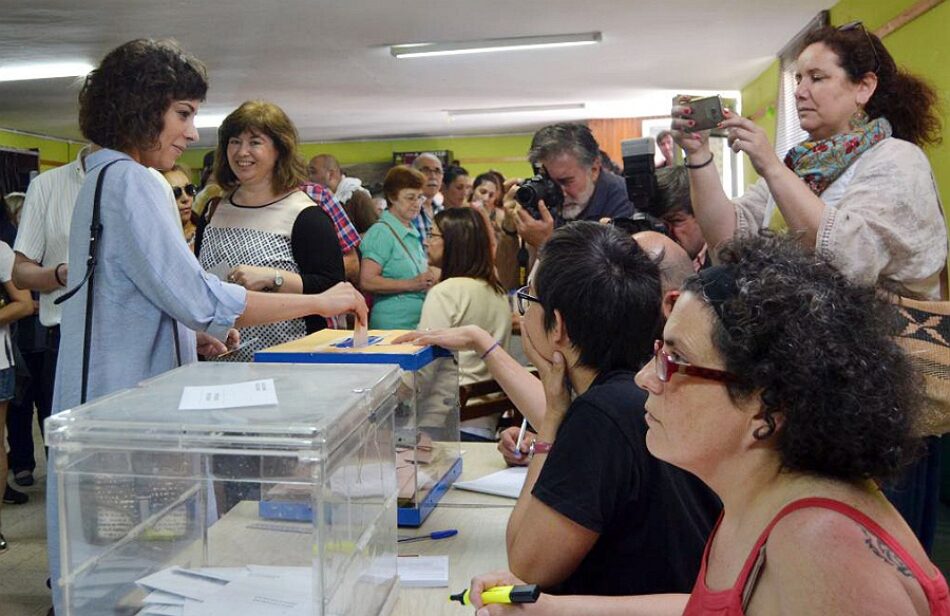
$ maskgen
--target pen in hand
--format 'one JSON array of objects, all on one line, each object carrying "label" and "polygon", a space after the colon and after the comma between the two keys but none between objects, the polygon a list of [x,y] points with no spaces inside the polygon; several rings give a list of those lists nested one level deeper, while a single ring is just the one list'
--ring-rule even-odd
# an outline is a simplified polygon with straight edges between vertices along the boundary
[{"label": "pen in hand", "polygon": [[522,422],[515,445],[514,452],[514,457],[518,458],[522,457],[522,453],[520,449],[527,428],[528,422],[525,417]]}]

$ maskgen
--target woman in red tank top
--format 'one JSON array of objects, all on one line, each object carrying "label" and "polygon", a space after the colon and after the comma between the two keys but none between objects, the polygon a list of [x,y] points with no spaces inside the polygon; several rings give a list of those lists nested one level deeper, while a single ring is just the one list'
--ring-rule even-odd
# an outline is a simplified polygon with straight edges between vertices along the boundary
[{"label": "woman in red tank top", "polygon": [[[518,614],[673,614],[730,616],[768,614],[901,614],[950,616],[948,585],[899,514],[880,492],[878,484],[895,475],[917,450],[911,432],[919,407],[919,393],[910,363],[890,336],[890,306],[870,288],[852,284],[830,265],[801,249],[794,239],[763,236],[733,242],[720,253],[720,264],[688,280],[668,319],[653,360],[637,374],[637,384],[648,391],[646,443],[652,455],[696,474],[722,498],[724,511],[709,540],[692,595],[612,598],[542,596],[539,602]],[[509,573],[483,575],[473,582],[472,597],[488,586],[517,582]],[[491,605],[478,615],[506,614],[509,608]]]}]

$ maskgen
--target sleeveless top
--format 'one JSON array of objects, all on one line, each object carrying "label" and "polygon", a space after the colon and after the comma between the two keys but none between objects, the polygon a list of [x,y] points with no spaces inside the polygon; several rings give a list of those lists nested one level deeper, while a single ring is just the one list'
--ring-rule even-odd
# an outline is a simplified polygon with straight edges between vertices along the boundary
[{"label": "sleeveless top", "polygon": [[788,504],[775,516],[759,537],[732,587],[722,591],[711,591],[705,583],[709,550],[722,519],[722,514],[707,542],[698,576],[683,616],[744,616],[744,597],[750,576],[756,579],[764,563],[764,548],[772,529],[785,516],[800,509],[815,507],[833,510],[851,519],[882,541],[894,552],[911,571],[923,590],[932,616],[950,616],[950,592],[946,581],[939,572],[934,576],[928,576],[923,569],[910,555],[896,539],[865,514],[842,502],[825,498],[804,498]]}]

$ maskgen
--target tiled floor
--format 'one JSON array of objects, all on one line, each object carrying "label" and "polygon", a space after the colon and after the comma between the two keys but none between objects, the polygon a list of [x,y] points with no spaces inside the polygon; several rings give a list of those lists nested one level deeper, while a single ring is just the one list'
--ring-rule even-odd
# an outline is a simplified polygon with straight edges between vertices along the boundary
[{"label": "tiled floor", "polygon": [[[30,496],[29,503],[16,506],[4,505],[1,512],[3,533],[9,544],[8,549],[0,553],[0,616],[45,616],[51,604],[50,592],[45,583],[48,576],[47,565],[45,514],[45,460],[40,460],[34,475],[37,481],[32,487],[22,488],[12,485]],[[38,451],[43,452],[38,428],[35,435]]]},{"label": "tiled floor", "polygon": [[[49,592],[45,585],[47,570],[45,531],[45,461],[41,461],[35,473],[38,482],[33,487],[21,489],[29,494],[30,500],[27,504],[16,506],[4,506],[2,512],[2,530],[11,547],[0,553],[0,616],[45,616],[50,605]],[[950,577],[950,505],[942,503],[933,558],[946,577]],[[39,447],[39,435],[37,430],[36,438]]]}]

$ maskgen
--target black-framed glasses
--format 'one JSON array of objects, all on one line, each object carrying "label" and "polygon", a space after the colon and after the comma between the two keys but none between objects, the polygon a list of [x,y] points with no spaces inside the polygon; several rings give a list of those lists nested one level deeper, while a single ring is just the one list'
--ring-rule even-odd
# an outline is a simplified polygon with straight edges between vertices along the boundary
[{"label": "black-framed glasses", "polygon": [[184,186],[175,186],[172,188],[174,196],[176,200],[180,199],[184,194],[194,197],[197,195],[198,191],[197,187],[193,184],[188,184]]},{"label": "black-framed glasses", "polygon": [[663,343],[660,339],[654,342],[655,356],[655,369],[657,378],[662,382],[668,383],[674,373],[680,373],[704,379],[725,382],[733,382],[738,380],[737,376],[732,373],[721,370],[696,366],[688,363],[675,361],[672,357],[663,350]]},{"label": "black-framed glasses", "polygon": [[873,42],[868,31],[861,20],[856,20],[837,27],[838,32],[847,32],[859,29],[862,31],[872,51],[875,61],[875,68],[873,72],[876,74],[879,73],[881,66],[880,58],[876,50],[876,47]]},{"label": "black-framed glasses", "polygon": [[526,312],[528,302],[534,302],[540,304],[540,300],[534,296],[530,295],[528,292],[529,286],[520,287],[516,292],[516,305],[520,315],[524,316]]}]

